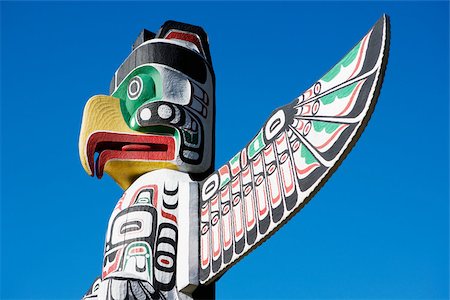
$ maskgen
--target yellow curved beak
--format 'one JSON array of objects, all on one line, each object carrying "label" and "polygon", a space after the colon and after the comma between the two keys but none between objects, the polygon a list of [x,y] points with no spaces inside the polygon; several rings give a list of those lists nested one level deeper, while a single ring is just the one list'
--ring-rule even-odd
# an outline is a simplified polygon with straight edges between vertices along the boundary
[{"label": "yellow curved beak", "polygon": [[84,109],[80,134],[79,141],[79,153],[81,162],[84,169],[90,176],[94,176],[94,170],[92,170],[88,160],[87,149],[87,143],[89,138],[92,133],[100,131],[105,131],[126,133],[141,134],[130,129],[125,122],[122,115],[120,107],[120,99],[109,96],[101,95],[97,95],[90,98],[86,104]]},{"label": "yellow curved beak", "polygon": [[[97,95],[89,99],[84,109],[79,140],[79,154],[82,166],[90,176],[94,176],[95,171],[94,154],[95,149],[89,149],[91,138],[93,134],[104,133],[108,134],[111,133],[130,134],[135,136],[146,134],[131,130],[125,122],[121,112],[120,103],[120,99],[114,97],[102,95]],[[152,170],[163,168],[178,169],[174,163],[166,161],[150,161],[119,159],[107,161],[104,166],[104,171],[112,177],[123,189],[127,188],[141,175]]]}]

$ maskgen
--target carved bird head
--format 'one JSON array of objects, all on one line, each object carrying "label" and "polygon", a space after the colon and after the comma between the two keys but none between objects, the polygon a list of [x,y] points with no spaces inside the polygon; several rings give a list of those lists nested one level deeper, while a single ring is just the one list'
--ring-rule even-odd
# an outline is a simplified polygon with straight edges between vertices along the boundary
[{"label": "carved bird head", "polygon": [[156,34],[144,29],[133,44],[131,53],[115,72],[110,85],[110,96],[98,95],[90,98],[84,109],[79,142],[79,152],[82,165],[89,175],[101,178],[105,171],[125,190],[140,175],[156,169],[165,168],[180,170],[202,179],[212,171],[214,155],[215,78],[212,66],[207,36],[204,30],[199,27],[173,21],[167,21]]}]

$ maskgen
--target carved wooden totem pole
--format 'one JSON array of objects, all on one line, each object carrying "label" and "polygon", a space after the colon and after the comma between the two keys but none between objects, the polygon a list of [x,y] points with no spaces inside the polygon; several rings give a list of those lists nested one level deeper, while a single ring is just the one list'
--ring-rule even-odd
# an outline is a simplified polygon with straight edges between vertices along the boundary
[{"label": "carved wooden totem pole", "polygon": [[94,96],[87,102],[84,111],[79,144],[81,163],[88,174],[101,178],[106,171],[125,191],[113,211],[107,228],[102,272],[85,295],[84,299],[197,299],[214,297],[214,281],[237,261],[268,238],[305,205],[324,184],[355,144],[369,120],[381,88],[389,52],[389,19],[384,15],[358,44],[319,80],[291,103],[276,110],[250,143],[217,171],[213,172],[214,150],[215,80],[206,32],[199,27],[172,21],[165,22],[157,34],[143,30],[133,45],[131,53],[113,75],[110,87],[110,96]]}]

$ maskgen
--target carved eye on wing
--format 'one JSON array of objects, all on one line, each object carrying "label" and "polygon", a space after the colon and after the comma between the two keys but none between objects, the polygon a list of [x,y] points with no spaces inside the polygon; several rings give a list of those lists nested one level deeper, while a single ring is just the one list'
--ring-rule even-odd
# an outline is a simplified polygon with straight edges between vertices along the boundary
[{"label": "carved eye on wing", "polygon": [[323,185],[354,145],[367,124],[376,103],[381,87],[387,62],[389,47],[389,21],[387,16],[383,16],[359,43],[319,80],[291,103],[275,111],[254,139],[225,165],[202,182],[201,208],[200,258],[200,283],[206,284],[216,278],[277,230],[306,204]]}]

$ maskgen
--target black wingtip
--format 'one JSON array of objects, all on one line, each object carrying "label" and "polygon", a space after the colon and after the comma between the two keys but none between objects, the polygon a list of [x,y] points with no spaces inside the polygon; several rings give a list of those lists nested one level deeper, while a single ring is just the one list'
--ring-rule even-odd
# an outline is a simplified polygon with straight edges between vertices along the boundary
[{"label": "black wingtip", "polygon": [[383,23],[386,29],[386,38],[388,39],[390,36],[390,16],[388,14],[384,13],[380,19]]},{"label": "black wingtip", "polygon": [[383,13],[382,19],[383,17],[386,28],[387,32],[390,32],[390,17],[389,15],[385,13],[384,15]]},{"label": "black wingtip", "polygon": [[374,25],[373,28],[378,28],[389,27],[390,17],[385,13],[382,14],[382,15],[377,21]]},{"label": "black wingtip", "polygon": [[[384,52],[386,62],[389,54],[390,48],[391,29],[391,27],[390,16],[385,13],[384,15],[383,13],[382,19],[384,20],[385,40],[385,47]],[[386,63],[387,65],[387,62]]]}]

